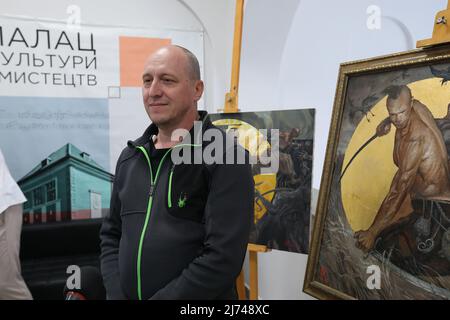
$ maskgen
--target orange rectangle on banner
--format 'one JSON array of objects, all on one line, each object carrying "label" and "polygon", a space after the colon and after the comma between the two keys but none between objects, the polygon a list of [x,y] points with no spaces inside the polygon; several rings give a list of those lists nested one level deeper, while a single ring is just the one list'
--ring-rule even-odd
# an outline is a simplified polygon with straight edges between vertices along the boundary
[{"label": "orange rectangle on banner", "polygon": [[119,37],[120,63],[120,87],[138,87],[142,86],[142,75],[145,62],[148,56],[160,48],[167,45],[171,44],[171,39],[150,38],[136,37]]}]

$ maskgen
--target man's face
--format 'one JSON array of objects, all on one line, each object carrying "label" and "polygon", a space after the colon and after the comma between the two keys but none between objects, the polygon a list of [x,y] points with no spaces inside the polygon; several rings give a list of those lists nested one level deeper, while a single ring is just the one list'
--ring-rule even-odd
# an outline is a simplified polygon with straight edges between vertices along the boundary
[{"label": "man's face", "polygon": [[412,107],[412,100],[410,96],[406,91],[402,91],[398,98],[394,100],[395,99],[389,99],[387,103],[388,113],[389,111],[389,117],[394,126],[399,129],[402,129],[406,127],[409,121],[411,113]]},{"label": "man's face", "polygon": [[175,47],[167,47],[159,50],[149,58],[144,68],[143,77],[143,85],[142,90],[145,109],[151,120],[159,127],[175,127],[181,123],[188,112],[194,109],[203,92],[203,83],[199,80],[192,80],[188,71],[187,59],[182,50]]}]

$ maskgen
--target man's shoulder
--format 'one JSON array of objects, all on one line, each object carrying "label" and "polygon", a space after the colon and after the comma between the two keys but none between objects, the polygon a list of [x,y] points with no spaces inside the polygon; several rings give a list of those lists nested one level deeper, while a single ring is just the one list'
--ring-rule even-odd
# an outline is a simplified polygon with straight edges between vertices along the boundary
[{"label": "man's shoulder", "polygon": [[119,166],[120,164],[133,157],[136,153],[136,149],[129,146],[124,147],[121,152],[117,161],[117,165]]},{"label": "man's shoulder", "polygon": [[427,139],[432,133],[431,129],[418,117],[412,121],[410,126],[408,135],[407,136],[408,140],[413,141],[417,141]]},{"label": "man's shoulder", "polygon": [[416,144],[432,146],[436,145],[439,142],[435,134],[435,131],[425,122],[419,117],[412,122],[409,130],[409,134],[405,136],[407,142]]},{"label": "man's shoulder", "polygon": [[155,125],[150,125],[141,136],[133,140],[128,140],[125,146],[122,150],[119,157],[117,162],[118,164],[130,158],[134,155],[136,154],[136,150],[137,146],[142,146],[149,142],[151,135],[154,134],[155,129]]}]

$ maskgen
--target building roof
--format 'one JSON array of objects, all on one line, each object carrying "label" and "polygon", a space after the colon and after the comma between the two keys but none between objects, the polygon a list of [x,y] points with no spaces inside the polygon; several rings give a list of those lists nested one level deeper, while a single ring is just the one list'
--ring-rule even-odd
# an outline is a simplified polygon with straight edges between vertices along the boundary
[{"label": "building roof", "polygon": [[104,170],[101,166],[92,159],[88,153],[82,151],[72,144],[68,143],[62,147],[49,155],[44,159],[34,168],[17,182],[22,182],[27,179],[36,174],[45,170],[50,167],[52,167],[57,163],[59,163],[65,160],[75,159],[89,166],[100,170],[109,174],[108,172]]}]

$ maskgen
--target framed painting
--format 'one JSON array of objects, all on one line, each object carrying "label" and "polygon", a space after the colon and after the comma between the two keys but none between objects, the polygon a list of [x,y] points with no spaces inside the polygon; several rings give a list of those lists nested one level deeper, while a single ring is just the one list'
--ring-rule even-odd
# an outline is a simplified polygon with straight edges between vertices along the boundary
[{"label": "framed painting", "polygon": [[[313,149],[314,125],[314,109],[299,109],[297,110],[286,110],[213,114],[210,115],[213,124],[236,137],[238,142],[248,151],[251,158],[256,160],[252,163],[253,178],[255,183],[254,220],[249,238],[249,243],[266,246],[271,249],[308,254],[310,229],[310,215]],[[267,152],[270,161],[263,161],[260,156]]]},{"label": "framed painting", "polygon": [[398,54],[342,64],[340,68],[316,215],[303,291],[320,299],[450,299],[450,186],[449,165],[450,141],[450,47],[442,47],[415,50]]}]

